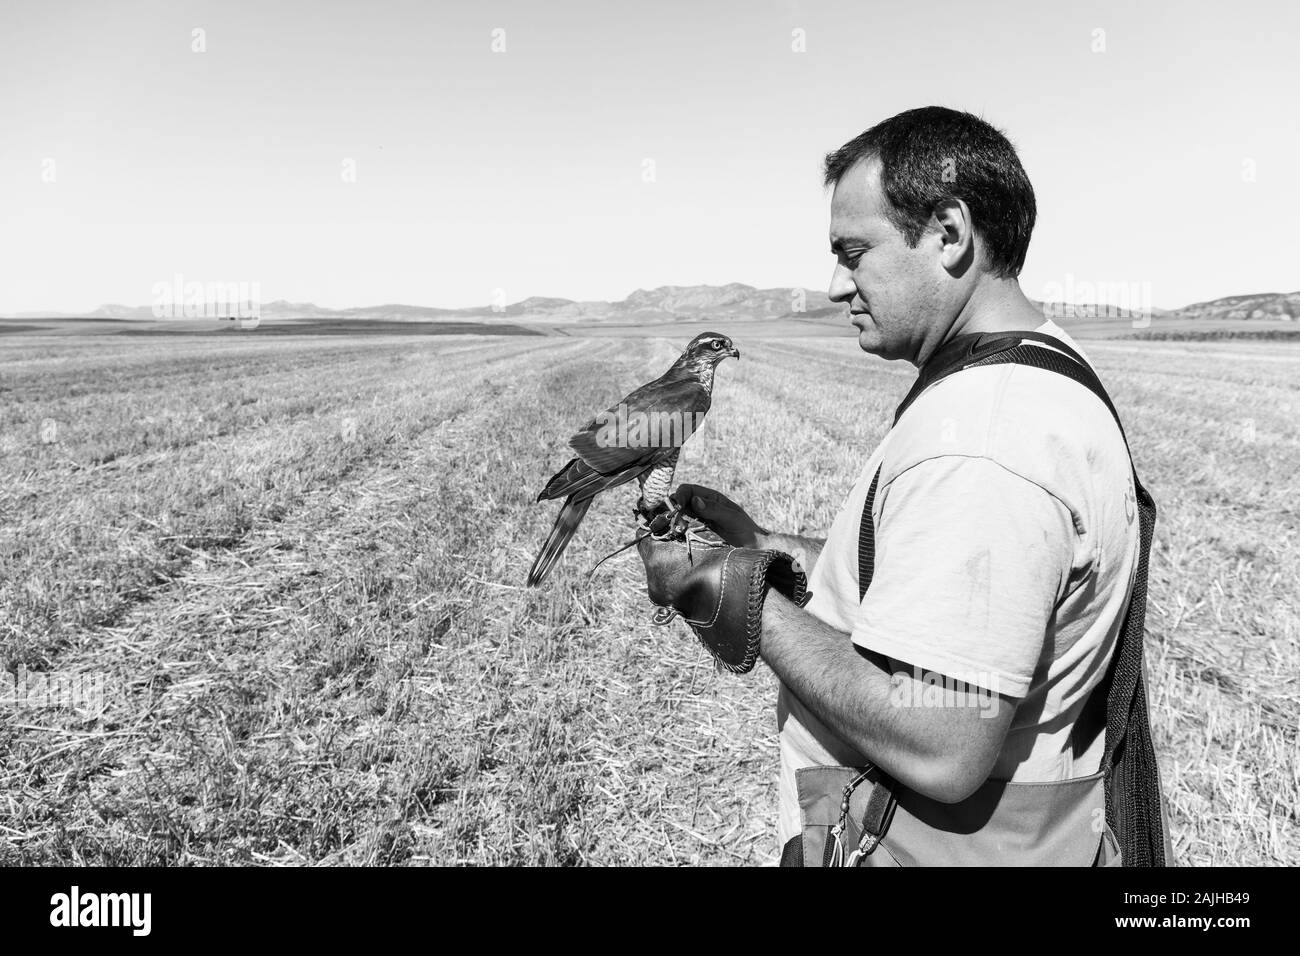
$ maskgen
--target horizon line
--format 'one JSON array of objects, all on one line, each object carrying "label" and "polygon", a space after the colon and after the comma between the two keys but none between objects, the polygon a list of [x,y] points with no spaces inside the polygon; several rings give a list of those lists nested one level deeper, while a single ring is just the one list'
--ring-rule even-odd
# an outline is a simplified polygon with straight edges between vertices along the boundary
[{"label": "horizon line", "polygon": [[[533,299],[553,299],[577,304],[590,303],[622,303],[638,292],[653,292],[665,289],[719,289],[737,285],[758,292],[792,291],[799,290],[826,297],[826,292],[796,285],[755,286],[744,282],[732,281],[723,283],[667,284],[652,287],[638,286],[620,299],[576,299],[565,296],[536,294],[527,296],[500,307],[506,310]],[[399,307],[438,310],[454,312],[495,308],[491,301],[455,306],[418,304],[409,302],[385,302],[363,305],[332,306],[319,304],[315,299],[299,300],[279,297],[259,301],[269,305],[279,303],[310,306],[322,310],[339,312],[351,310]],[[119,302],[101,301],[99,305],[84,311],[26,309],[0,313],[0,317],[88,317],[88,313],[111,307],[130,309],[145,309],[149,305],[127,305]],[[1300,294],[1300,289],[1292,292],[1270,291],[1234,293],[1193,301],[1177,307],[1167,307],[1149,304],[1150,308],[1165,312],[1177,312],[1192,306],[1249,296],[1283,296]],[[1037,298],[1026,293],[1027,298],[1040,304],[1055,303],[1066,305],[1119,305],[1101,297],[1074,301],[1061,298]],[[1139,285],[1142,283],[1101,283],[1106,287]],[[214,281],[202,284],[226,286],[240,284]],[[1079,286],[1092,286],[1096,283],[1080,282]]]}]

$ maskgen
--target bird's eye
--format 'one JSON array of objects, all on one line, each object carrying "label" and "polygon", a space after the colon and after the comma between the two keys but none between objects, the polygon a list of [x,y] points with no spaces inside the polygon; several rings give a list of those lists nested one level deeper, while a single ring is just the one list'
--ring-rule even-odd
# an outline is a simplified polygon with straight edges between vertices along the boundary
[{"label": "bird's eye", "polygon": [[716,350],[720,349],[722,346],[721,340],[714,340],[712,344],[712,348]]}]

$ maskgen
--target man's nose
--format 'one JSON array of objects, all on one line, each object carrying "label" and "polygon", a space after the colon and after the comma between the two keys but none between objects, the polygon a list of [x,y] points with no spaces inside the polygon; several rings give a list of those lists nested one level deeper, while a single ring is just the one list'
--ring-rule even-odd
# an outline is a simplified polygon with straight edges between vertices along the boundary
[{"label": "man's nose", "polygon": [[834,270],[828,290],[828,296],[832,301],[849,303],[857,292],[857,287],[853,281],[851,271],[841,264],[837,264]]}]

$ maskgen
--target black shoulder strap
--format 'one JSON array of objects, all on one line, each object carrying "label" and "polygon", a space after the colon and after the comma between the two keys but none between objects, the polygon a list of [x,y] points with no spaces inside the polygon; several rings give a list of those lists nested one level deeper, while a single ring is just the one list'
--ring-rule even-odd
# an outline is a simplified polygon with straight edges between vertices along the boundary
[{"label": "black shoulder strap", "polygon": [[[1104,753],[1101,768],[1105,773],[1107,822],[1119,839],[1125,866],[1165,866],[1169,846],[1162,819],[1160,784],[1148,718],[1143,641],[1147,591],[1149,555],[1156,515],[1155,503],[1133,470],[1133,477],[1139,512],[1140,552],[1130,603],[1107,676],[1097,692],[1106,692],[1107,710]],[[986,365],[1012,363],[1045,369],[1066,376],[1091,390],[1111,413],[1127,445],[1127,438],[1117,412],[1096,374],[1076,351],[1057,338],[1034,332],[966,334],[946,343],[924,366],[916,382],[896,411],[895,424],[920,394],[940,380],[963,369]],[[871,483],[860,522],[859,552],[859,600],[864,597],[874,575],[874,535],[873,510],[880,472],[879,468]],[[1041,341],[1052,348],[1025,344],[1026,340]]]},{"label": "black shoulder strap", "polygon": [[[972,333],[959,336],[946,343],[925,362],[913,386],[897,409],[894,420],[895,425],[906,410],[929,387],[951,374],[975,364],[992,364],[983,361],[1017,346],[1026,340],[1038,341],[1062,351],[1090,373],[1091,369],[1079,353],[1062,341],[1042,333],[1026,331],[1013,333]],[[1087,385],[1114,411],[1104,390],[1093,375],[1094,384]],[[1016,361],[1016,358],[1005,358],[998,361]]]}]

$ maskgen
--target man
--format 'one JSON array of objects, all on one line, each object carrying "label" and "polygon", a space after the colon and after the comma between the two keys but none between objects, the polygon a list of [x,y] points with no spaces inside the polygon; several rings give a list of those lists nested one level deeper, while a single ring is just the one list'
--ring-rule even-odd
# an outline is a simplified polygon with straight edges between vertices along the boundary
[{"label": "man", "polygon": [[[868,459],[824,540],[767,532],[725,495],[700,486],[680,485],[673,498],[736,548],[773,549],[793,555],[808,573],[809,604],[801,608],[773,588],[762,605],[760,655],[782,681],[777,707],[781,752],[779,829],[782,846],[801,831],[800,769],[876,765],[912,800],[911,823],[947,838],[966,824],[936,822],[947,805],[959,810],[1006,784],[1061,782],[1097,774],[1105,740],[1104,692],[1088,706],[1092,691],[1102,684],[1125,617],[1140,548],[1132,468],[1124,439],[1107,407],[1078,383],[1045,369],[1004,364],[964,370],[923,391]],[[932,107],[905,112],[880,123],[827,156],[824,177],[833,188],[829,243],[837,260],[829,296],[848,305],[862,351],[923,368],[942,346],[965,333],[1044,332],[1077,351],[1077,345],[1024,295],[1018,282],[1036,215],[1033,190],[1011,144],[992,126],[967,113]],[[671,605],[681,595],[682,549],[642,542],[652,600]],[[860,600],[859,539],[873,479],[874,574]],[[979,848],[974,862],[1041,862]]]}]

